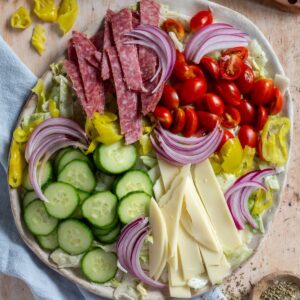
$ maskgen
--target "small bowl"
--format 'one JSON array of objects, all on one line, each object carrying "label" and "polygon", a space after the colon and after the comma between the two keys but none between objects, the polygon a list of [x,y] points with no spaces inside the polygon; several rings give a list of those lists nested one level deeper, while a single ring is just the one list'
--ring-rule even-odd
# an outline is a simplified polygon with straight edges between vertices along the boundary
[{"label": "small bowl", "polygon": [[300,276],[292,273],[290,272],[274,272],[264,277],[259,281],[256,284],[252,290],[249,300],[260,300],[260,297],[264,291],[276,281],[284,280],[287,281],[291,281],[295,283],[300,287]]}]

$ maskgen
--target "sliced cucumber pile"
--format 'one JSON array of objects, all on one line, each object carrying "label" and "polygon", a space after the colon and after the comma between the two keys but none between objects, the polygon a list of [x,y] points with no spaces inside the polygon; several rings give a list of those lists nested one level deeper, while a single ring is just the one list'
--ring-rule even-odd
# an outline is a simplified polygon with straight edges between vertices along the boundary
[{"label": "sliced cucumber pile", "polygon": [[146,163],[139,169],[133,169],[137,161],[143,164],[142,160],[138,158],[136,147],[132,145],[127,146],[120,142],[110,145],[101,145],[96,149],[92,160],[80,150],[70,147],[60,150],[53,159],[46,163],[41,178],[41,185],[44,194],[48,201],[44,202],[40,200],[32,189],[27,172],[22,185],[26,191],[22,200],[22,205],[24,213],[24,221],[30,232],[34,235],[40,247],[47,251],[62,250],[66,255],[75,256],[84,254],[81,263],[82,271],[89,280],[98,283],[103,283],[109,281],[115,276],[117,269],[117,259],[115,254],[106,252],[98,248],[94,250],[93,245],[94,240],[103,245],[116,243],[123,226],[140,215],[148,215],[149,202],[153,191],[153,183],[146,171],[156,162],[146,157]]}]

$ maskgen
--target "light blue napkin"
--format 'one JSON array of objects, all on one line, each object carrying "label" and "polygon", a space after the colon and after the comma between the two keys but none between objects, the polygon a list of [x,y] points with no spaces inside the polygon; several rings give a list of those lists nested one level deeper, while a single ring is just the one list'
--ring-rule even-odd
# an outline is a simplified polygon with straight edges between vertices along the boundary
[{"label": "light blue napkin", "polygon": [[[87,299],[91,300],[102,299],[73,284],[40,262],[22,241],[16,229],[10,207],[6,178],[8,151],[10,141],[13,128],[22,107],[37,79],[34,75],[11,50],[0,36],[0,164],[0,250],[0,272],[12,276],[22,279],[27,283],[36,299],[51,300],[76,300]],[[225,299],[218,288],[202,298],[204,300],[221,300]]]}]

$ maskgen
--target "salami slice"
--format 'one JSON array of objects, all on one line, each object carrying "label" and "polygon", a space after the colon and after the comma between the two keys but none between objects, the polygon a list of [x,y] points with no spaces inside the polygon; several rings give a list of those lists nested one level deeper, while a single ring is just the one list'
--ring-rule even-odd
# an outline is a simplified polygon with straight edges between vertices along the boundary
[{"label": "salami slice", "polygon": [[106,49],[110,64],[112,72],[117,98],[117,102],[118,106],[120,123],[121,133],[125,135],[126,143],[131,143],[137,140],[140,135],[136,132],[140,132],[141,125],[141,121],[140,117],[138,113],[138,102],[137,93],[134,92],[127,89],[127,87],[123,79],[122,71],[118,56],[117,51],[115,47],[111,47]]},{"label": "salami slice", "polygon": [[[161,86],[156,93],[153,94],[149,93],[142,93],[141,95],[142,111],[143,115],[145,115],[150,112],[152,112],[155,110],[156,106],[160,100],[163,92],[163,85],[161,85]],[[153,81],[155,82],[150,83],[149,81],[146,86],[146,87],[149,91],[153,90],[156,86],[158,82],[158,79],[157,79]]]},{"label": "salami slice", "polygon": [[86,98],[86,104],[84,107],[85,112],[87,113],[88,117],[92,116],[94,112],[99,111],[97,112],[103,113],[105,104],[104,89],[103,83],[101,79],[99,70],[90,64],[86,62],[86,58],[93,56],[95,54],[96,50],[95,46],[91,42],[85,35],[77,32],[73,32],[72,38],[76,52],[78,63],[79,68],[83,84],[85,94]]},{"label": "salami slice", "polygon": [[103,47],[104,33],[104,29],[102,28],[98,30],[95,35],[90,38],[90,40],[95,46],[98,51],[102,51]]},{"label": "salami slice", "polygon": [[118,53],[122,69],[124,75],[124,79],[127,85],[128,89],[135,91],[143,91],[143,84],[138,57],[137,47],[134,45],[126,45],[125,43],[132,39],[125,35],[130,32],[133,28],[132,21],[133,23],[132,13],[130,9],[126,8],[120,11],[112,16],[112,28],[114,40]]},{"label": "salami slice", "polygon": [[113,41],[111,27],[111,18],[114,14],[113,10],[108,10],[106,14],[106,15],[104,23],[104,28],[103,47],[103,55],[101,69],[101,76],[103,80],[107,80],[110,79],[110,70],[109,63],[106,51],[106,49],[112,46],[113,45]]},{"label": "salami slice", "polygon": [[[157,26],[159,25],[160,9],[160,5],[156,1],[150,0],[140,0],[140,23],[144,25],[150,25]],[[157,57],[153,50],[143,47],[139,47],[139,59],[142,76],[143,80],[146,81],[150,79],[154,74],[156,69],[157,61]]]},{"label": "salami slice", "polygon": [[133,28],[138,27],[136,26],[140,25],[140,16],[138,12],[133,12],[132,15],[132,24]]},{"label": "salami slice", "polygon": [[88,63],[89,63],[94,67],[100,70],[101,64],[101,60],[102,56],[101,52],[97,51],[96,51],[92,54],[94,55],[88,56],[85,58]]}]

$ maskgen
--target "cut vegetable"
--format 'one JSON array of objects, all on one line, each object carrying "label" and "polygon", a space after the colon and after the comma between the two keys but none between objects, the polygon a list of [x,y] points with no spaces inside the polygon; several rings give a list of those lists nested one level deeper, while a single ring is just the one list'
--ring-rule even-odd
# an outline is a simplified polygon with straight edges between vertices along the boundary
[{"label": "cut vegetable", "polygon": [[59,162],[63,155],[69,151],[73,150],[73,148],[69,147],[65,148],[64,148],[59,151],[56,155],[54,161],[54,169],[57,170],[58,170],[58,166]]},{"label": "cut vegetable", "polygon": [[142,216],[148,216],[149,206],[151,198],[151,196],[142,192],[133,192],[129,194],[122,198],[118,209],[118,214],[120,219],[122,223],[126,224],[130,222],[136,218]]},{"label": "cut vegetable", "polygon": [[38,200],[38,198],[34,191],[30,191],[26,193],[23,199],[23,208],[25,209],[27,205],[28,205],[35,200]]},{"label": "cut vegetable", "polygon": [[24,216],[24,220],[28,228],[33,234],[38,235],[47,235],[51,233],[56,227],[58,223],[57,219],[49,215],[42,201],[38,200],[34,200],[33,202],[28,205],[25,209]]},{"label": "cut vegetable", "polygon": [[131,192],[140,191],[144,192],[147,194],[152,195],[153,193],[152,183],[150,178],[148,174],[146,172],[138,170],[131,170],[133,171],[129,171],[122,176],[117,182],[115,186],[115,193],[120,200],[122,198]]},{"label": "cut vegetable", "polygon": [[111,252],[106,252],[101,249],[95,249],[90,251],[83,257],[81,267],[82,265],[82,270],[84,274],[90,281],[98,283],[104,283],[112,279],[115,275],[117,271],[117,258],[115,254]]},{"label": "cut vegetable", "polygon": [[58,239],[59,247],[71,255],[77,255],[82,253],[88,250],[91,245],[93,240],[93,236],[92,232],[88,226],[81,222],[77,220],[73,219],[68,219],[60,224],[58,228]]},{"label": "cut vegetable", "polygon": [[57,229],[56,229],[48,235],[45,236],[41,235],[36,236],[38,241],[40,245],[43,249],[52,251],[58,248],[58,240]]},{"label": "cut vegetable", "polygon": [[74,187],[78,189],[89,193],[92,192],[95,187],[96,183],[95,177],[94,176],[87,162],[86,162],[79,160],[75,160],[66,165],[65,167],[58,176],[58,181],[68,183],[72,185]]},{"label": "cut vegetable", "polygon": [[50,215],[59,219],[63,219],[68,217],[72,215],[79,203],[79,198],[76,189],[70,185],[65,183],[58,182],[52,183],[48,185],[44,192],[44,194],[48,200],[45,204],[47,211]]},{"label": "cut vegetable", "polygon": [[111,224],[114,220],[117,213],[117,203],[118,201],[116,196],[107,190],[106,192],[100,192],[90,197],[85,200],[82,206],[82,211],[83,215],[89,222],[95,226],[99,227],[103,227]]},{"label": "cut vegetable", "polygon": [[115,174],[119,174],[124,172],[132,168],[136,161],[137,157],[137,151],[134,145],[125,145],[121,142],[118,142],[111,145],[101,145],[95,150],[94,155],[94,161],[97,167],[101,170],[108,173]]},{"label": "cut vegetable", "polygon": [[[43,169],[41,176],[40,186],[43,186],[50,181],[51,181],[53,173],[52,165],[51,165],[50,161],[47,161]],[[23,179],[22,186],[27,190],[33,190],[33,188],[30,182],[29,173],[28,174],[28,169],[25,170],[25,175]],[[38,175],[39,173],[39,167],[38,169]]]},{"label": "cut vegetable", "polygon": [[121,227],[119,223],[115,228],[106,234],[104,235],[98,235],[96,236],[99,241],[103,243],[108,244],[115,242],[117,239],[121,230]]}]

